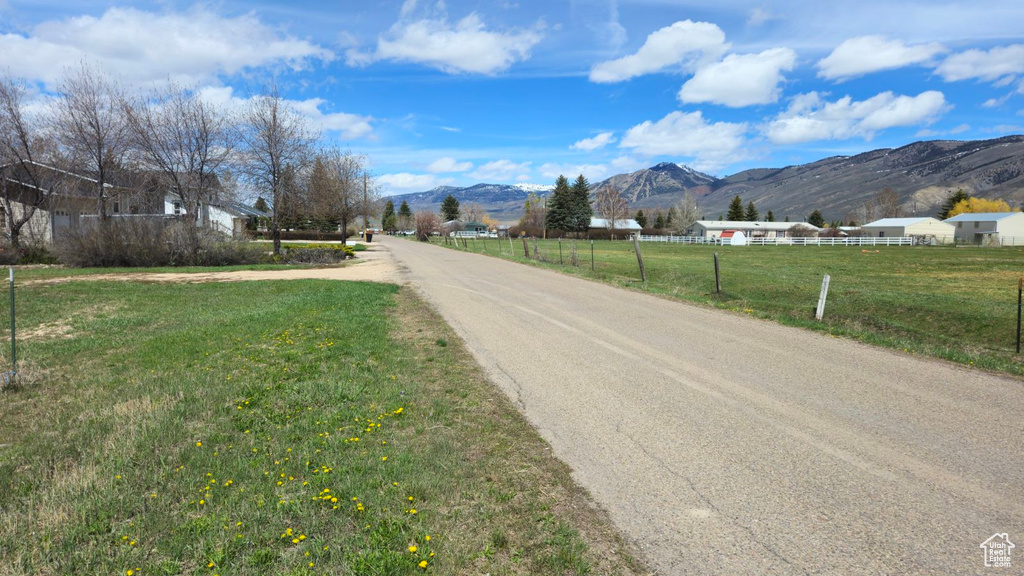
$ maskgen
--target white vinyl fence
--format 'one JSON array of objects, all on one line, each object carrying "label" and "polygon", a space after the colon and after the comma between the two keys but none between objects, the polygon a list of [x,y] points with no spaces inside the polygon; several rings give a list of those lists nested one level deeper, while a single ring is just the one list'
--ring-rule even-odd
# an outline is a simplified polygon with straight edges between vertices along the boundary
[{"label": "white vinyl fence", "polygon": [[[929,243],[910,237],[873,237],[864,236],[860,237],[747,237],[745,241],[747,245],[761,245],[828,246],[909,246]],[[725,238],[686,236],[651,236],[641,235],[640,240],[646,242],[656,242],[690,244],[721,245],[731,245],[731,238]]]}]

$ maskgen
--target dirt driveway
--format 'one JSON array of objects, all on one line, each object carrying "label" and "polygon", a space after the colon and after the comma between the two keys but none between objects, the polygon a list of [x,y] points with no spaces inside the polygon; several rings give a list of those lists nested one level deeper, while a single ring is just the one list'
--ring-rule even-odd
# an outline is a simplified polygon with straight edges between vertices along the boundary
[{"label": "dirt driveway", "polygon": [[317,279],[397,283],[401,282],[399,270],[389,251],[379,244],[369,244],[366,251],[358,252],[356,259],[340,266],[278,270],[242,270],[218,272],[186,273],[128,273],[85,275],[36,280],[24,282],[25,285],[38,284],[56,284],[74,281],[129,281],[152,282],[194,283],[271,280]]}]

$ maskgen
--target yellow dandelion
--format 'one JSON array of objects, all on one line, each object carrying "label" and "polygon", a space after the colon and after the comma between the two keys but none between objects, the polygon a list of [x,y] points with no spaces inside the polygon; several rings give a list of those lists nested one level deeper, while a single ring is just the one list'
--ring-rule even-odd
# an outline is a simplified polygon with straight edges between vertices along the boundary
[{"label": "yellow dandelion", "polygon": [[418,564],[418,566],[422,569],[426,569],[428,565],[428,563],[425,559]]},{"label": "yellow dandelion", "polygon": [[418,547],[414,545],[412,545],[408,547],[409,552],[411,553],[415,553],[418,549]]}]

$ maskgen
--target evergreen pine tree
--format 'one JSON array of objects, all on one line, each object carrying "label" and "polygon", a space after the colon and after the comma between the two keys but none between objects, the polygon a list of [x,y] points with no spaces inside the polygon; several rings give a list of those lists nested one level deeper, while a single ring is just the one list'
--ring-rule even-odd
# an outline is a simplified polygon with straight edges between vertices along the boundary
[{"label": "evergreen pine tree", "polygon": [[744,209],[741,198],[737,194],[730,204],[726,217],[726,221],[743,221],[745,217]]},{"label": "evergreen pine tree", "polygon": [[636,214],[634,218],[639,225],[643,228],[646,228],[648,221],[647,217],[641,209]]},{"label": "evergreen pine tree", "polygon": [[660,210],[657,214],[654,225],[655,229],[663,229],[666,227],[664,214]]},{"label": "evergreen pine tree", "polygon": [[567,223],[567,230],[575,232],[586,232],[589,228],[591,218],[593,215],[593,209],[590,200],[590,191],[589,184],[585,177],[581,174],[572,185],[570,191],[570,198]]},{"label": "evergreen pine tree", "polygon": [[458,220],[459,216],[460,216],[459,203],[453,195],[449,194],[443,201],[441,205],[441,214],[443,221],[448,222],[446,221]]},{"label": "evergreen pine tree", "polygon": [[775,218],[773,213],[770,209],[767,213],[765,221],[768,222],[775,222]]},{"label": "evergreen pine tree", "polygon": [[411,218],[413,215],[409,206],[407,202],[403,200],[398,212],[398,216],[402,218]]},{"label": "evergreen pine tree", "polygon": [[823,216],[820,210],[815,210],[807,217],[807,222],[812,225],[819,228],[823,227],[825,223]]},{"label": "evergreen pine tree", "polygon": [[392,232],[396,230],[397,226],[397,218],[395,213],[393,201],[389,199],[385,204],[381,220],[381,226],[385,231]]},{"label": "evergreen pine tree", "polygon": [[556,180],[555,186],[553,190],[547,198],[547,211],[545,223],[545,228],[549,230],[569,230],[569,216],[571,197],[571,192],[567,179],[564,175],[560,175]]},{"label": "evergreen pine tree", "polygon": [[790,217],[787,215],[785,218],[785,222],[790,222]]},{"label": "evergreen pine tree", "polygon": [[258,197],[258,198],[254,205],[254,208],[262,212],[269,213],[270,209],[266,201],[263,197]]},{"label": "evergreen pine tree", "polygon": [[759,218],[759,213],[755,206],[753,201],[750,201],[748,204],[744,213],[744,220],[751,222],[756,222]]},{"label": "evergreen pine tree", "polygon": [[941,206],[940,211],[937,216],[937,219],[944,220],[950,217],[949,214],[955,205],[961,201],[969,199],[969,195],[961,188],[955,192],[951,192]]},{"label": "evergreen pine tree", "polygon": [[675,207],[671,207],[668,212],[665,221],[665,227],[668,228],[672,227],[677,215],[676,212]]}]

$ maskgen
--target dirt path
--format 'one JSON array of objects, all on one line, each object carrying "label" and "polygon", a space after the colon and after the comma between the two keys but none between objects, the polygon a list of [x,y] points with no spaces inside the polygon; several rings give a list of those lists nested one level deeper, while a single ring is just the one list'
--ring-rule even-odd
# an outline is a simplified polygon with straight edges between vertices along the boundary
[{"label": "dirt path", "polygon": [[24,285],[43,284],[56,284],[81,281],[126,281],[149,282],[193,283],[247,281],[274,280],[319,279],[399,283],[401,279],[399,270],[389,251],[379,244],[369,244],[366,251],[358,252],[356,259],[340,266],[279,270],[245,270],[218,272],[184,273],[126,273],[71,276],[27,281]]}]

